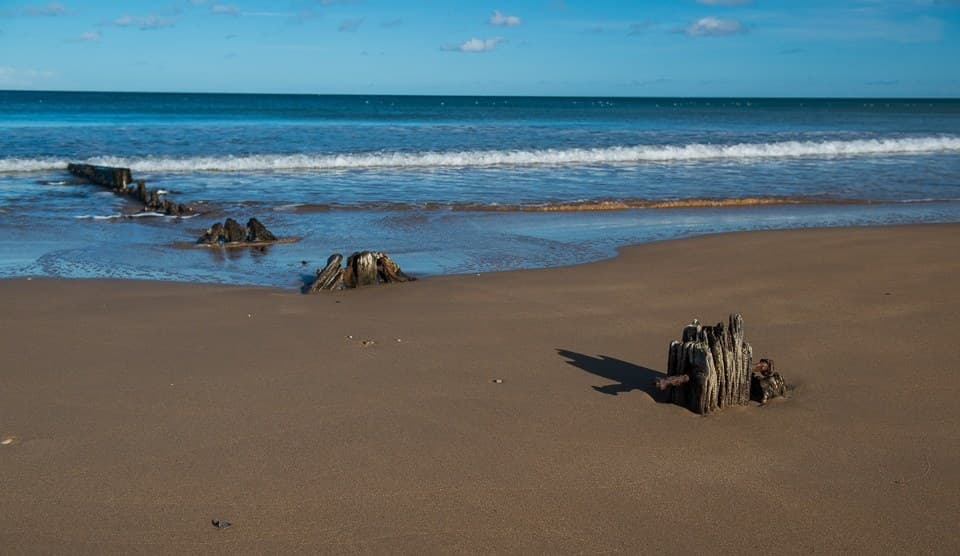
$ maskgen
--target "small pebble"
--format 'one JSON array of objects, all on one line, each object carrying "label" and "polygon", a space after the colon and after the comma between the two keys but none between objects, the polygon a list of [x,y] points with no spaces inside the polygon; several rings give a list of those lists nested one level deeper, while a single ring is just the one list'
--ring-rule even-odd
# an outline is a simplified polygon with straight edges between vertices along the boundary
[{"label": "small pebble", "polygon": [[18,438],[11,436],[8,437],[4,437],[1,441],[0,439],[0,445],[4,445],[5,446],[14,444]]},{"label": "small pebble", "polygon": [[503,380],[499,378],[498,378],[490,380],[493,383],[499,384],[503,383]]},{"label": "small pebble", "polygon": [[352,340],[354,337],[351,335],[349,335],[345,338]]},{"label": "small pebble", "polygon": [[364,340],[361,343],[364,347],[372,345],[376,344],[374,340]]},{"label": "small pebble", "polygon": [[252,318],[252,314],[248,314],[248,316],[247,314],[248,318]]},{"label": "small pebble", "polygon": [[232,523],[228,521],[215,519],[211,521],[211,524],[215,527],[220,529],[224,529],[229,527],[232,526]]},{"label": "small pebble", "polygon": [[396,341],[397,343],[401,343],[402,341],[402,339],[401,338],[397,338]]}]

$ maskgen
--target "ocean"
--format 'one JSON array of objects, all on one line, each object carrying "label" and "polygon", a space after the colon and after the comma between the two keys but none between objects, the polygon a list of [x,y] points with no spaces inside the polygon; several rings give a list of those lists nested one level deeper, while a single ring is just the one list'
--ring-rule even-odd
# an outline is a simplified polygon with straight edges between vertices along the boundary
[{"label": "ocean", "polygon": [[[960,100],[876,99],[589,98],[92,93],[0,91],[0,277],[27,276],[128,278],[248,284],[294,288],[330,255],[367,249],[387,252],[410,274],[422,276],[569,265],[610,257],[622,245],[717,232],[763,229],[960,221]],[[134,177],[199,210],[190,219],[137,214],[138,206],[97,186],[76,181],[65,171],[68,161],[131,167]],[[279,236],[301,238],[297,242],[260,249],[213,249],[188,247],[208,226],[229,216],[243,222],[254,216]],[[751,253],[736,254],[749,264]]]}]

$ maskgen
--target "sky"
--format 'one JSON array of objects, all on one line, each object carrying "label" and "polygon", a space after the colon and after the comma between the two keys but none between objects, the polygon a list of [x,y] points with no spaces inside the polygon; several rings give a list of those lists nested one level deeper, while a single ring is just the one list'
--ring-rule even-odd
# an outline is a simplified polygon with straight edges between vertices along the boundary
[{"label": "sky", "polygon": [[403,0],[64,0],[60,2],[0,0],[0,89],[343,94],[558,95],[606,96],[903,97],[960,97],[960,0],[545,0],[485,1]]}]

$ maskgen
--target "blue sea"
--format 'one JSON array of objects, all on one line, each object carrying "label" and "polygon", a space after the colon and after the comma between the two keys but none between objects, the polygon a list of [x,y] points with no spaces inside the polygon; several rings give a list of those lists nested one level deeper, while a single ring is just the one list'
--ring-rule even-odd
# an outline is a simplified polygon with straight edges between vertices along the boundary
[{"label": "blue sea", "polygon": [[[368,249],[388,252],[408,273],[420,276],[567,265],[610,257],[622,245],[722,231],[904,223],[960,221],[960,100],[456,97],[25,92],[0,92],[0,276],[108,277],[253,284],[294,288],[332,253]],[[95,185],[76,181],[65,171],[68,161],[123,166],[176,201],[194,204],[199,214],[188,219],[136,213],[140,207]],[[209,249],[189,246],[208,226],[229,216],[243,222],[255,216],[279,236],[301,238],[297,242],[260,249]]]}]

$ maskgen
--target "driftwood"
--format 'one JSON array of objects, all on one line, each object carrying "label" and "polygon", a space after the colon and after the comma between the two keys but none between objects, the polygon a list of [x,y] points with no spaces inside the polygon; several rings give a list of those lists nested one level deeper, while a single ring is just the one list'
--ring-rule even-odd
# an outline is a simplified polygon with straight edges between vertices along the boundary
[{"label": "driftwood", "polygon": [[92,183],[109,187],[114,193],[132,198],[143,204],[143,211],[158,212],[173,216],[179,216],[194,212],[190,206],[175,202],[161,195],[158,189],[148,189],[144,181],[137,181],[135,185],[131,185],[132,177],[130,169],[86,164],[71,164],[67,165],[69,172]]},{"label": "driftwood", "polygon": [[216,246],[264,245],[281,241],[260,222],[255,218],[249,219],[246,226],[241,226],[235,219],[227,218],[223,224],[216,222],[197,240],[196,244]]},{"label": "driftwood", "polygon": [[318,269],[316,279],[310,284],[303,288],[304,293],[313,293],[389,283],[414,281],[415,278],[405,274],[400,268],[387,254],[380,252],[363,251],[353,253],[347,258],[345,268],[340,266],[343,259],[342,254],[334,254],[329,257],[326,266],[322,269]]},{"label": "driftwood", "polygon": [[728,326],[720,322],[715,326],[702,326],[696,319],[684,329],[681,341],[672,342],[669,349],[667,378],[662,380],[663,389],[671,386],[668,396],[670,401],[688,408],[695,413],[708,414],[733,405],[745,405],[750,401],[752,347],[744,341],[742,316],[737,313],[729,316]]}]

